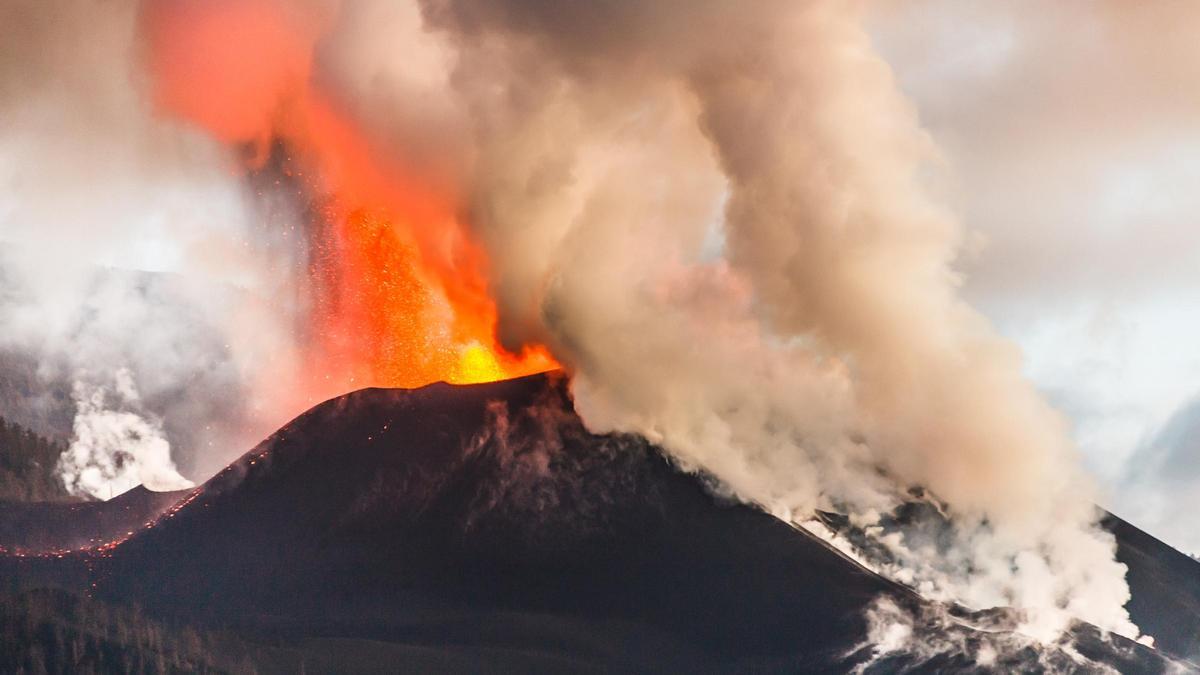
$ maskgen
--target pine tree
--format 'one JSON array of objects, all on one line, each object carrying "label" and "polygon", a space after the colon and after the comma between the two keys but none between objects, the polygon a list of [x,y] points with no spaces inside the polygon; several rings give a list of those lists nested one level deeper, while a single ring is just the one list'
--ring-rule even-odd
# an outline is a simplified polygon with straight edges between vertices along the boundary
[{"label": "pine tree", "polygon": [[41,437],[29,430],[0,418],[0,501],[61,501],[71,499],[56,471],[58,459],[66,449],[64,445]]}]

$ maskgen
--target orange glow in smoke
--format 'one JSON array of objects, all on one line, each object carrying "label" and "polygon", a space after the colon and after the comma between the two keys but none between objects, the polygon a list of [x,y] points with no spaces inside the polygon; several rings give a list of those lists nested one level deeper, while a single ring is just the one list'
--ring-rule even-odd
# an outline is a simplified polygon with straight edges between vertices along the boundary
[{"label": "orange glow in smoke", "polygon": [[535,344],[514,355],[501,347],[494,336],[498,310],[487,292],[487,258],[455,216],[457,196],[423,178],[420,167],[405,166],[400,158],[379,156],[352,116],[338,110],[334,99],[312,82],[312,54],[324,20],[279,0],[154,0],[143,5],[142,25],[148,37],[147,56],[158,107],[202,127],[230,145],[264,148],[279,140],[291,153],[285,168],[305,184],[319,220],[309,275],[311,340],[302,359],[308,398],[362,386],[418,386],[440,380],[456,383],[484,382],[542,371],[557,366],[547,350]]},{"label": "orange glow in smoke", "polygon": [[495,341],[496,306],[487,293],[485,256],[453,216],[453,201],[420,180],[378,160],[350,122],[314,93],[305,100],[297,143],[305,157],[302,163],[321,167],[320,176],[331,196],[321,219],[327,229],[314,262],[317,306],[313,308],[322,360],[319,370],[351,375],[356,383],[389,386],[414,386],[440,380],[456,383],[484,382],[523,375],[556,367],[546,350],[535,347],[512,355]]}]

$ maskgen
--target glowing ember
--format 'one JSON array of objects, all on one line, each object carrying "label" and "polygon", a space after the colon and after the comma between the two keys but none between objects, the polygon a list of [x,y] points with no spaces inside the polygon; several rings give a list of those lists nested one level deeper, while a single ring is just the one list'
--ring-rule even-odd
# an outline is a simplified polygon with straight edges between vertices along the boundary
[{"label": "glowing ember", "polygon": [[316,300],[314,318],[318,333],[318,374],[332,372],[350,376],[356,385],[417,386],[439,380],[460,383],[485,382],[537,372],[556,366],[544,349],[529,349],[519,356],[506,352],[495,341],[496,307],[487,293],[485,257],[453,215],[453,202],[416,178],[378,160],[350,122],[314,93],[306,99],[305,115],[293,129],[291,143],[302,150],[303,162],[316,167],[325,184],[314,189],[332,193],[321,217],[326,229],[318,236],[313,272]]},{"label": "glowing ember", "polygon": [[464,383],[492,381],[506,377],[508,373],[499,361],[493,351],[477,343],[472,343],[460,351],[458,369],[452,381]]},{"label": "glowing ember", "polygon": [[455,383],[485,382],[546,370],[556,365],[543,349],[528,349],[521,356],[509,354],[497,345],[494,337],[495,309],[479,281],[474,287],[462,279],[479,274],[477,266],[452,271],[449,279],[428,267],[410,229],[384,218],[359,211],[344,216],[331,207],[324,216],[330,230],[322,238],[313,269],[316,303],[312,314],[317,331],[312,364],[314,377],[333,373],[354,385],[417,386],[439,380]]}]

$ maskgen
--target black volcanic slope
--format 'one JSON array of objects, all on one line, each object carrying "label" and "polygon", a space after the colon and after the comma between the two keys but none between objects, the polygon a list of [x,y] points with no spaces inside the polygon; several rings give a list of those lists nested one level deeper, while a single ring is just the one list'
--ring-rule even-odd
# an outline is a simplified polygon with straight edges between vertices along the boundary
[{"label": "black volcanic slope", "polygon": [[139,530],[178,501],[188,495],[190,491],[154,492],[138,486],[108,501],[66,502],[12,502],[0,501],[0,550],[34,552],[49,552],[82,548],[108,542],[131,534]]},{"label": "black volcanic slope", "polygon": [[802,667],[807,654],[822,658],[850,648],[863,630],[860,608],[892,587],[775,519],[743,506],[717,505],[697,480],[677,473],[657,454],[635,439],[591,437],[567,411],[561,390],[536,377],[478,387],[430,386],[416,391],[364,390],[330,402],[309,412],[205,486],[203,494],[164,523],[125,543],[104,561],[97,588],[101,597],[136,601],[154,611],[210,616],[214,622],[254,625],[300,634],[353,635],[397,642],[529,651],[600,665],[639,655],[660,657],[681,666],[746,659]]},{"label": "black volcanic slope", "polygon": [[[166,512],[155,524],[118,544],[60,559],[0,559],[0,574],[85,588],[98,600],[141,606],[149,615],[235,633],[266,644],[258,669],[315,672],[661,671],[843,672],[859,664],[871,672],[910,670],[974,670],[980,654],[1002,652],[988,666],[996,672],[1086,669],[1104,662],[1124,672],[1163,672],[1171,663],[1159,653],[1081,626],[1071,647],[1093,661],[1080,664],[1063,650],[1015,642],[1000,613],[968,613],[923,602],[912,593],[863,569],[813,537],[751,507],[716,500],[700,478],[676,471],[658,451],[635,437],[588,434],[573,411],[560,377],[544,375],[464,388],[438,384],[416,390],[363,390],[322,404],[297,419]],[[865,646],[870,611],[880,599],[912,620],[912,637],[920,647],[880,654]]]},{"label": "black volcanic slope", "polygon": [[1115,535],[1118,543],[1117,559],[1129,568],[1127,576],[1132,596],[1128,608],[1131,617],[1142,631],[1155,637],[1156,646],[1169,652],[1200,663],[1200,563],[1110,513],[1103,522],[1104,527]]}]

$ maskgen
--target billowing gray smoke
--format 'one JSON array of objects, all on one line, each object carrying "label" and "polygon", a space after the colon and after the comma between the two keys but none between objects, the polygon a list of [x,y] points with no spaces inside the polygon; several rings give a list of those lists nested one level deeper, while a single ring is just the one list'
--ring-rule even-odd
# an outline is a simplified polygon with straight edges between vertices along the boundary
[{"label": "billowing gray smoke", "polygon": [[1038,610],[1028,630],[1053,629],[1059,610],[1129,634],[1123,567],[1112,560],[1113,541],[1095,527],[1091,488],[1079,471],[1064,422],[1021,376],[1019,354],[958,298],[952,265],[961,241],[960,225],[931,197],[930,164],[937,156],[864,31],[859,3],[658,2],[649,7],[630,3],[477,2],[429,0],[424,12],[461,50],[451,81],[471,120],[476,155],[471,166],[469,216],[491,251],[505,339],[544,341],[573,369],[576,401],[591,426],[640,432],[670,448],[683,463],[713,471],[735,494],[797,519],[819,508],[849,511],[866,526],[897,503],[908,486],[925,486],[946,503],[960,524],[960,548],[934,555],[893,541],[913,583],[979,607],[1005,603]]}]

